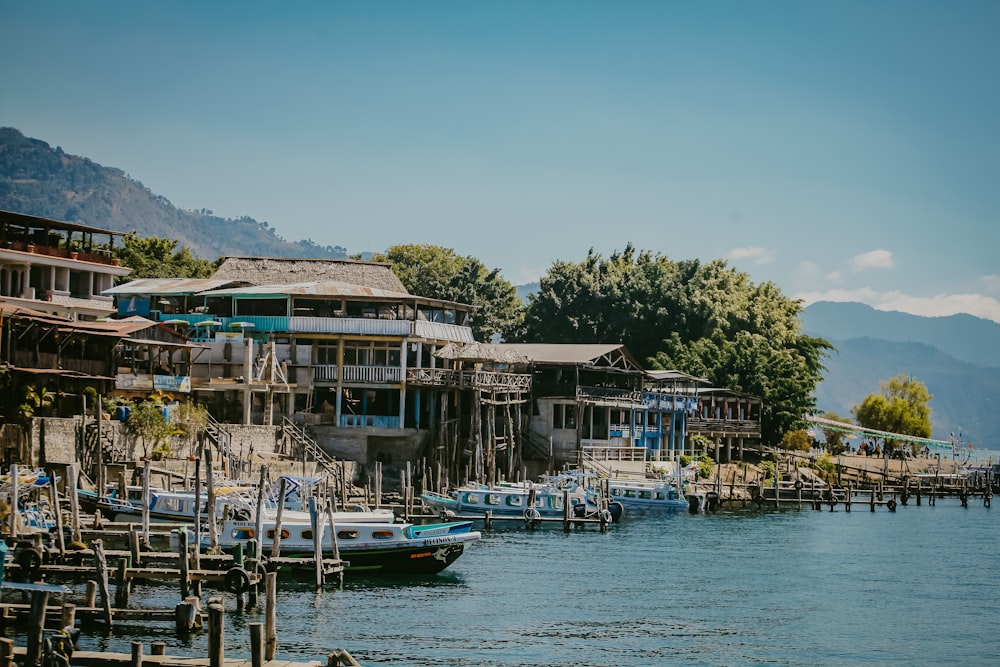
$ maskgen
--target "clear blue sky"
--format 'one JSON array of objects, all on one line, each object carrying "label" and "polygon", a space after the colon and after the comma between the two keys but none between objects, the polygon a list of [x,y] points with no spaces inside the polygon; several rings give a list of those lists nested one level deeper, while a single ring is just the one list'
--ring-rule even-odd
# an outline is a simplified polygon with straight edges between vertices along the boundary
[{"label": "clear blue sky", "polygon": [[757,282],[773,281],[785,294],[805,300],[852,300],[923,315],[968,312],[1000,322],[1000,2],[893,0],[644,2],[624,1],[372,2],[69,2],[0,0],[0,124],[125,172],[179,207],[266,221],[288,240],[307,238],[360,253],[402,243],[432,243],[477,257],[518,285],[535,279],[557,260],[581,261],[591,247],[607,257],[627,243],[677,259],[725,259]]}]

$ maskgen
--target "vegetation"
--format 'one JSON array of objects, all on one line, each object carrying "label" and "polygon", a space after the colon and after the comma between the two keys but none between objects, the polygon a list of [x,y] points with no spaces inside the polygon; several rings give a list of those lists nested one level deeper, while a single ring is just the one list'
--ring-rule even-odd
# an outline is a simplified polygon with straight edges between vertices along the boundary
[{"label": "vegetation", "polygon": [[142,401],[132,407],[125,423],[125,432],[133,441],[141,444],[144,458],[160,458],[169,452],[169,446],[165,444],[165,440],[172,434],[172,428],[164,416],[162,410],[162,405],[152,401]]},{"label": "vegetation", "polygon": [[178,248],[178,241],[159,237],[140,237],[134,234],[124,236],[124,245],[114,248],[114,256],[121,260],[122,265],[132,267],[132,273],[122,280],[127,281],[143,278],[207,278],[211,276],[223,259],[221,257],[214,262],[198,258],[188,247]]},{"label": "vegetation", "polygon": [[458,302],[474,306],[472,329],[477,340],[509,339],[519,333],[523,320],[523,308],[514,286],[501,276],[499,269],[490,270],[479,260],[471,256],[461,257],[452,249],[423,244],[393,245],[383,254],[376,255],[371,259],[388,263],[410,293],[431,298]]},{"label": "vegetation", "polygon": [[782,438],[781,445],[784,449],[795,451],[809,451],[812,447],[811,438],[805,430],[797,429],[785,433]]},{"label": "vegetation", "polygon": [[707,378],[713,383],[762,398],[762,434],[765,442],[779,443],[784,433],[800,425],[801,416],[815,411],[814,391],[822,378],[822,357],[833,347],[824,340],[803,335],[800,323],[801,303],[786,297],[771,283],[753,285],[747,276],[719,260],[703,264],[699,260],[675,261],[648,251],[637,252],[631,244],[606,260],[592,250],[583,262],[556,262],[540,282],[539,292],[529,298],[523,340],[576,343],[621,342],[637,357],[658,369],[677,369]]},{"label": "vegetation", "polygon": [[55,404],[56,394],[50,391],[43,385],[28,384],[24,388],[24,394],[23,401],[18,407],[18,416],[25,422],[29,421],[32,417],[47,414]]},{"label": "vegetation", "polygon": [[189,401],[180,404],[178,410],[179,433],[175,433],[187,440],[189,452],[194,453],[196,442],[202,437],[209,423],[209,412],[205,406],[194,401]]},{"label": "vegetation", "polygon": [[929,403],[932,397],[924,383],[901,374],[889,380],[880,383],[880,393],[867,395],[860,404],[853,407],[852,411],[859,425],[868,428],[906,435],[927,438],[932,434]]}]

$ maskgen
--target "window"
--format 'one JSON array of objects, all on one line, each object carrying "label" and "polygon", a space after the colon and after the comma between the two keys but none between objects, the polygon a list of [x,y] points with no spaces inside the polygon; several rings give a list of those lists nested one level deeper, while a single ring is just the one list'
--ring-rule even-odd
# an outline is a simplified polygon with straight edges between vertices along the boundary
[{"label": "window", "polygon": [[575,429],[577,421],[576,418],[576,406],[572,404],[553,404],[552,408],[553,420],[552,428],[557,429]]},{"label": "window", "polygon": [[391,530],[376,530],[372,532],[372,537],[377,540],[384,540],[393,538],[394,534]]},{"label": "window", "polygon": [[358,531],[354,530],[342,530],[337,532],[337,536],[338,540],[354,540],[358,539],[360,535]]}]

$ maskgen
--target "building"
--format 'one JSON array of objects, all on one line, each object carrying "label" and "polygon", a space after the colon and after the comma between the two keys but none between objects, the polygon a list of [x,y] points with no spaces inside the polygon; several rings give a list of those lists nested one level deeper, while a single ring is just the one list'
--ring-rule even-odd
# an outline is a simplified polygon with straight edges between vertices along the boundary
[{"label": "building", "polygon": [[0,302],[70,319],[94,320],[111,315],[113,311],[112,297],[103,294],[117,279],[126,277],[131,270],[120,265],[113,256],[114,242],[122,233],[79,224],[58,221],[6,211],[0,211]]}]

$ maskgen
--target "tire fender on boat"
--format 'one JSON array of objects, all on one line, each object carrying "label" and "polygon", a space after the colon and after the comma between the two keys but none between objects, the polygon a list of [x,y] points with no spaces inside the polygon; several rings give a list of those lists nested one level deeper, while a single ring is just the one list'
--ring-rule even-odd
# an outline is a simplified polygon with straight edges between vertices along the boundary
[{"label": "tire fender on boat", "polygon": [[609,524],[613,522],[613,517],[611,511],[607,509],[602,510],[600,518],[603,523]]},{"label": "tire fender on boat", "polygon": [[523,513],[524,517],[527,521],[536,521],[540,519],[540,513],[535,507],[530,507],[525,509]]}]

